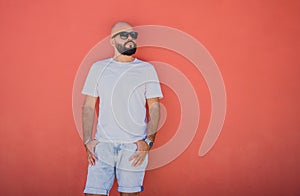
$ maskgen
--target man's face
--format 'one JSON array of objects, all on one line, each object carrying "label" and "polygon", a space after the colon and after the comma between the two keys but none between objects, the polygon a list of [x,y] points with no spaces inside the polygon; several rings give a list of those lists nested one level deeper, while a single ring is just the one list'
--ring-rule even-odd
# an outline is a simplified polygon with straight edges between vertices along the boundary
[{"label": "man's face", "polygon": [[126,29],[128,30],[123,30],[116,33],[112,35],[112,39],[114,39],[115,47],[118,51],[120,53],[123,55],[131,56],[131,55],[135,54],[137,47],[136,40],[138,35],[139,34],[131,29]]}]

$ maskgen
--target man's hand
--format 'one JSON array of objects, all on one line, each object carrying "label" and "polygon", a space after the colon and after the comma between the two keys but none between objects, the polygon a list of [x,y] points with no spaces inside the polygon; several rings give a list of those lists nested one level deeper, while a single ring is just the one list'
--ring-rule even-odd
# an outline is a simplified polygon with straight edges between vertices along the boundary
[{"label": "man's hand", "polygon": [[98,160],[96,156],[95,155],[94,151],[95,147],[99,141],[95,140],[93,140],[89,142],[85,145],[88,157],[88,161],[89,165],[95,165],[95,161],[97,161]]},{"label": "man's hand", "polygon": [[136,167],[142,164],[145,159],[147,154],[150,149],[150,148],[147,143],[143,140],[138,140],[140,141],[134,142],[137,144],[138,148],[136,153],[129,158],[129,161],[133,160],[132,165],[134,167]]}]

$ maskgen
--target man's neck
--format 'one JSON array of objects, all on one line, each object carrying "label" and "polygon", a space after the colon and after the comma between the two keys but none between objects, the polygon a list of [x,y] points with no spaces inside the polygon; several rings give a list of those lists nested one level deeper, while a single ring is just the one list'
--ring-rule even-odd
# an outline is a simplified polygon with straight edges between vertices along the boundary
[{"label": "man's neck", "polygon": [[115,55],[113,59],[116,61],[121,62],[130,62],[134,61],[135,58],[131,56],[123,55]]}]

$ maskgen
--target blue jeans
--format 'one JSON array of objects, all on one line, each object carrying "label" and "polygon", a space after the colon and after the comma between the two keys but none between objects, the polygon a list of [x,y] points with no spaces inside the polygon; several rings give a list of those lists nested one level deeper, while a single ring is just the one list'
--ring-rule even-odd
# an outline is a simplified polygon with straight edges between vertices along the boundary
[{"label": "blue jeans", "polygon": [[148,154],[142,165],[135,167],[131,165],[133,161],[129,161],[129,159],[137,150],[137,145],[134,143],[121,143],[99,142],[95,148],[95,154],[98,160],[93,166],[89,165],[88,169],[88,173],[86,185],[84,193],[93,194],[101,194],[108,195],[111,188],[113,184],[115,177],[117,178],[119,192],[130,193],[139,192],[143,190],[143,185],[142,187],[146,167],[148,162]]}]

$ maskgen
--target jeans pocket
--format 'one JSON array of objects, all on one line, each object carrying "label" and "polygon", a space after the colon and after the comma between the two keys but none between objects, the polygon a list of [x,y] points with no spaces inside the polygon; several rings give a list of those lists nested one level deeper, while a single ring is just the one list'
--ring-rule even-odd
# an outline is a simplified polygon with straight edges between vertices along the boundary
[{"label": "jeans pocket", "polygon": [[98,140],[97,143],[94,148],[94,153],[96,153],[96,150],[100,143]]},{"label": "jeans pocket", "polygon": [[135,147],[135,151],[139,150],[138,149],[138,146],[136,142],[133,143]]}]

